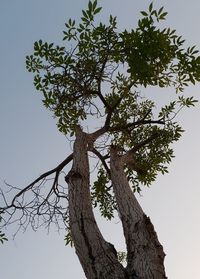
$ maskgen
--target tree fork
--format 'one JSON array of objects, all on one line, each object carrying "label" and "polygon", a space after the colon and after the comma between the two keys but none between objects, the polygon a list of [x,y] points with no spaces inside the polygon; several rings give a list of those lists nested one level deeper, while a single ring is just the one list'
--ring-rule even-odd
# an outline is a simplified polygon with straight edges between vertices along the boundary
[{"label": "tree fork", "polygon": [[69,216],[70,226],[73,242],[74,240],[75,249],[85,273],[86,277],[89,279],[113,279],[117,278],[122,279],[129,278],[125,269],[119,262],[117,258],[117,253],[113,245],[105,241],[98,227],[93,213],[90,194],[89,183],[89,166],[87,150],[87,135],[79,127],[77,128],[76,139],[74,144],[73,163],[72,168],[66,177],[66,182],[68,183],[69,191]]}]

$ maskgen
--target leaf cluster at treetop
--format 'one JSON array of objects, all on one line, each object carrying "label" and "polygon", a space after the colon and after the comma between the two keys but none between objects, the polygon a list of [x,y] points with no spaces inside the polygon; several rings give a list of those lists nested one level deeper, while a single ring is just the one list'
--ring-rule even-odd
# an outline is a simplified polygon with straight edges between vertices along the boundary
[{"label": "leaf cluster at treetop", "polygon": [[[58,129],[65,134],[74,135],[78,123],[84,126],[84,121],[88,118],[99,119],[101,124],[106,118],[106,132],[109,136],[109,144],[117,145],[123,150],[131,149],[153,135],[157,135],[153,141],[136,152],[136,160],[138,164],[138,171],[127,168],[127,176],[132,183],[134,190],[140,191],[140,183],[150,185],[155,179],[158,172],[167,173],[167,165],[173,156],[173,151],[170,144],[179,139],[183,130],[173,119],[177,112],[184,107],[193,106],[196,101],[191,97],[187,98],[180,94],[188,84],[200,80],[200,58],[195,47],[189,47],[186,51],[183,47],[184,41],[175,31],[169,28],[159,29],[160,22],[165,20],[167,14],[162,7],[158,10],[154,10],[151,2],[148,11],[141,11],[142,18],[138,22],[138,26],[134,29],[118,32],[116,17],[110,16],[108,24],[95,23],[95,17],[102,10],[97,5],[97,1],[90,2],[87,9],[82,11],[81,23],[77,24],[74,20],[70,19],[66,24],[63,40],[69,42],[69,48],[56,46],[52,43],[37,41],[34,46],[34,54],[26,57],[27,70],[35,73],[34,82],[37,90],[41,91],[44,97],[43,102],[45,106],[53,112],[58,121]],[[108,174],[102,165],[99,169],[98,178],[93,187],[94,206],[99,203],[103,215],[110,218],[114,207],[113,201],[110,197],[110,190]],[[178,94],[177,99],[164,107],[156,114],[155,109],[155,103],[150,100],[142,98],[137,86],[157,86],[161,88],[173,86]],[[104,153],[108,152],[105,146]]]}]

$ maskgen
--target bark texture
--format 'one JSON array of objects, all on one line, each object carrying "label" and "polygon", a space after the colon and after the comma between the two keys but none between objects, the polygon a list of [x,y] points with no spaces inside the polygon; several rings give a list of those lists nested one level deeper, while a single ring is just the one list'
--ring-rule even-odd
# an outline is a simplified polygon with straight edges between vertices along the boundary
[{"label": "bark texture", "polygon": [[72,168],[66,177],[69,188],[69,208],[70,226],[76,252],[85,273],[87,279],[166,279],[163,261],[165,255],[161,245],[158,240],[156,233],[150,220],[144,213],[133,193],[130,187],[124,171],[124,165],[129,164],[136,168],[132,154],[119,155],[115,148],[111,146],[111,158],[110,163],[112,184],[122,223],[127,247],[127,266],[125,269],[118,260],[116,251],[113,245],[105,241],[98,227],[93,213],[90,192],[89,164],[88,157],[88,135],[79,127],[77,130],[76,139],[74,144],[73,163]]},{"label": "bark texture", "polygon": [[118,262],[117,253],[113,245],[105,241],[96,223],[92,208],[89,185],[89,167],[87,149],[87,135],[78,127],[74,146],[73,161],[73,166],[66,178],[69,186],[69,203],[70,225],[73,241],[74,241],[75,249],[86,276],[89,279],[101,279],[128,278],[125,268]]},{"label": "bark texture", "polygon": [[116,199],[120,216],[122,222],[127,249],[127,271],[129,275],[129,278],[148,279],[162,279],[166,278],[163,261],[165,255],[162,247],[158,240],[157,235],[149,218],[144,213],[133,193],[130,187],[126,176],[124,172],[124,165],[131,162],[134,168],[134,161],[130,161],[130,156],[123,155],[119,156],[115,148],[111,148],[111,176],[112,184]]}]

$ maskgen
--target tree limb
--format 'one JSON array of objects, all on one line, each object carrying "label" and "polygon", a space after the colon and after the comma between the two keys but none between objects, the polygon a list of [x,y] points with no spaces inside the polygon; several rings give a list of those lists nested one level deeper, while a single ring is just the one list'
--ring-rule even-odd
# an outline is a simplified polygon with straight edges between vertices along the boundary
[{"label": "tree limb", "polygon": [[159,135],[159,133],[157,132],[153,134],[150,136],[150,137],[143,141],[139,143],[130,150],[129,152],[134,153],[144,146],[148,144],[158,137]]},{"label": "tree limb", "polygon": [[104,134],[104,133],[109,132],[118,132],[126,130],[129,128],[134,128],[137,126],[149,124],[156,124],[165,125],[165,122],[161,120],[139,120],[135,122],[126,124],[127,125],[109,127],[109,123],[111,118],[111,114],[108,113],[107,116],[105,123],[103,127],[90,134],[88,134],[88,138],[89,150],[93,148],[93,144],[96,140],[96,139]]},{"label": "tree limb", "polygon": [[127,130],[129,128],[133,128],[133,129],[138,126],[142,125],[151,124],[157,124],[164,125],[165,123],[164,121],[160,120],[138,120],[138,121],[131,123],[129,123],[125,125],[119,126],[121,125],[117,126],[114,126],[109,128],[108,131],[111,132],[119,132],[125,130]]},{"label": "tree limb", "polygon": [[104,156],[100,155],[102,154],[96,149],[94,148],[90,151],[92,152],[100,159],[105,169],[106,170],[109,177],[110,179],[111,175],[110,170],[105,160]]},{"label": "tree limb", "polygon": [[60,172],[73,158],[73,153],[72,153],[63,161],[56,167],[53,169],[44,173],[27,186],[17,193],[10,204],[4,208],[1,208],[0,206],[0,210],[6,210],[14,206],[17,207],[14,204],[17,198],[19,197],[32,188],[35,184],[44,179],[48,176],[56,172],[56,173],[60,173]]}]

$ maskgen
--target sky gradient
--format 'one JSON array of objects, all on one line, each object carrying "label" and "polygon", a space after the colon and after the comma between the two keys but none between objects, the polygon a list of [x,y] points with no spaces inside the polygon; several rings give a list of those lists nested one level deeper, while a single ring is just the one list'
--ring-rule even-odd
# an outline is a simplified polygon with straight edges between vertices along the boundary
[{"label": "sky gradient", "polygon": [[[0,73],[0,136],[0,186],[4,185],[4,180],[11,184],[24,187],[42,173],[54,167],[70,153],[69,145],[65,137],[58,132],[55,120],[47,110],[42,106],[40,93],[36,92],[33,85],[33,76],[25,70],[25,56],[32,53],[34,42],[39,39],[50,42],[62,43],[62,32],[65,23],[70,17],[79,20],[83,8],[87,6],[88,1],[52,0],[20,0],[16,1],[6,0],[0,0],[1,4],[0,15],[1,36],[0,57],[1,64]],[[178,119],[186,131],[180,141],[174,145],[176,157],[171,164],[167,175],[158,177],[157,181],[149,188],[143,189],[142,196],[138,198],[144,210],[151,219],[166,253],[165,265],[168,278],[173,279],[200,279],[199,265],[200,234],[200,187],[199,183],[200,133],[200,113],[198,104],[196,108],[183,111]],[[43,227],[37,233],[30,230],[23,234],[21,233],[12,241],[12,230],[5,231],[10,241],[0,246],[0,277],[4,279],[31,279],[40,278],[45,279],[66,278],[81,279],[85,278],[81,266],[72,248],[64,246],[64,230],[58,234],[54,228],[48,234]],[[167,18],[166,25],[173,28],[187,40],[186,45],[196,45],[200,50],[200,19],[199,15],[200,5],[199,0],[181,1],[165,0],[167,1],[155,1],[155,6],[159,8],[164,5],[169,14]],[[117,15],[120,29],[135,26],[139,17],[139,11],[146,9],[151,1],[143,0],[102,0],[98,2],[104,7],[101,16],[102,21],[106,20],[109,14]],[[124,244],[120,223],[117,218],[112,224],[99,220],[99,225],[108,241],[113,242],[118,250],[123,250]],[[147,93],[160,102],[165,102],[175,93],[173,89],[162,91],[151,88]],[[188,87],[185,93],[199,99],[200,85]]]}]

